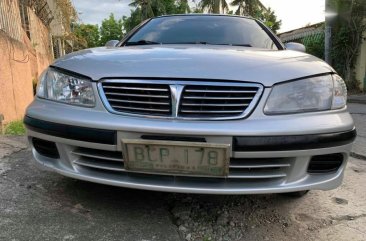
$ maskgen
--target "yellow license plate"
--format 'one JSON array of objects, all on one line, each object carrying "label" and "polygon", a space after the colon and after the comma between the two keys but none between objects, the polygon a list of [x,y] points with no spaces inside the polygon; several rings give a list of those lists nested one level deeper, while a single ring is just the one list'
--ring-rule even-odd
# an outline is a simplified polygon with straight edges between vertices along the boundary
[{"label": "yellow license plate", "polygon": [[126,170],[147,173],[163,173],[202,176],[215,176],[220,177],[229,175],[228,174],[230,144],[218,144],[194,142],[166,141],[143,140],[125,139],[122,142],[124,161],[124,166]]}]

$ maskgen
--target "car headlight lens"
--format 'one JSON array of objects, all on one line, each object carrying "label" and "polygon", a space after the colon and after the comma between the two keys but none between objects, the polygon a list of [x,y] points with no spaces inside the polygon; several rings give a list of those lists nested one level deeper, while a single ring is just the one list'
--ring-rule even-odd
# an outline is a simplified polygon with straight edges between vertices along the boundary
[{"label": "car headlight lens", "polygon": [[347,93],[346,87],[344,81],[337,75],[325,75],[316,77],[304,79],[276,85],[274,86],[266,103],[264,110],[265,114],[279,114],[298,113],[315,111],[319,111],[342,108],[346,105]]},{"label": "car headlight lens", "polygon": [[79,105],[89,107],[93,107],[95,104],[95,97],[93,92],[92,85],[90,80],[80,78],[61,73],[52,69],[48,69],[47,71],[42,74],[40,80],[39,84],[37,88],[37,95],[38,97],[60,102],[76,105]]}]

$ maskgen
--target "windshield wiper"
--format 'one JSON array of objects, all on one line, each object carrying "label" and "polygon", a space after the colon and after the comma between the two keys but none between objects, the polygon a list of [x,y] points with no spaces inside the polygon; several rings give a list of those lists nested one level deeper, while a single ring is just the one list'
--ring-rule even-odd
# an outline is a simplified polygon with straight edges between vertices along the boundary
[{"label": "windshield wiper", "polygon": [[205,44],[209,45],[210,43],[203,41],[195,41],[197,42],[192,41],[190,42],[178,42],[162,43],[163,44],[178,44],[176,45],[183,44],[200,44],[207,45]]},{"label": "windshield wiper", "polygon": [[222,43],[224,44],[218,43],[211,43],[203,41],[199,41],[193,42],[195,41],[189,42],[184,42],[166,43],[162,43],[146,40],[138,40],[140,41],[132,42],[128,42],[124,45],[127,46],[144,45],[149,45],[166,44],[194,44],[211,45],[218,45],[235,46],[252,47],[252,45],[248,44],[230,44]]},{"label": "windshield wiper", "polygon": [[132,42],[128,42],[124,45],[126,46],[130,46],[143,45],[151,45],[160,44],[162,43],[146,40],[138,40],[140,41]]},{"label": "windshield wiper", "polygon": [[229,44],[232,46],[239,46],[248,47],[252,47],[252,45],[248,44]]},{"label": "windshield wiper", "polygon": [[167,43],[161,43],[164,44],[194,44],[211,45],[216,45],[233,46],[239,46],[248,47],[252,47],[252,45],[248,44],[237,44],[221,43],[211,43],[203,41],[199,41],[195,42],[191,41],[193,42],[183,42]]}]

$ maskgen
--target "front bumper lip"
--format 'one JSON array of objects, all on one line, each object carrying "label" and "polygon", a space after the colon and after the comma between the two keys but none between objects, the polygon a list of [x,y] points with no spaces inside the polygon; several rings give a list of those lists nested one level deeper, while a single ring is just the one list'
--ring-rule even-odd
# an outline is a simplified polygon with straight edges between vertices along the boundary
[{"label": "front bumper lip", "polygon": [[323,148],[338,146],[349,144],[355,140],[356,136],[356,129],[354,129],[347,131],[331,133],[321,134],[296,135],[278,136],[257,136],[233,137],[233,151],[274,151],[301,150]]},{"label": "front bumper lip", "polygon": [[[233,136],[233,151],[276,151],[299,150],[324,148],[349,144],[353,142],[356,137],[356,131],[354,127],[352,130],[332,133],[320,134],[294,135],[268,136]],[[28,129],[45,134],[68,139],[96,143],[114,145],[117,143],[117,131],[91,128],[74,126],[51,122],[33,118],[25,115],[24,122]]]},{"label": "front bumper lip", "polygon": [[117,133],[116,131],[100,129],[83,127],[68,125],[46,121],[38,119],[33,118],[28,116],[25,116],[23,121],[27,128],[31,130],[45,134],[63,138],[94,143],[106,144],[111,145],[115,145],[117,140]]}]

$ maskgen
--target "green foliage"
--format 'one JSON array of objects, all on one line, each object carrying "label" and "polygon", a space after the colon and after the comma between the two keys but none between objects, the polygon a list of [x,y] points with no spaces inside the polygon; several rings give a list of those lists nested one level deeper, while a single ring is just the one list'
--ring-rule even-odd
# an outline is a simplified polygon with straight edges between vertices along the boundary
[{"label": "green foliage", "polygon": [[236,15],[243,15],[255,17],[258,17],[262,7],[263,10],[263,5],[261,4],[259,0],[233,0],[231,3],[232,6],[236,6],[237,8],[237,10],[235,12]]},{"label": "green foliage", "polygon": [[15,121],[11,122],[5,126],[4,133],[6,135],[24,135],[26,131],[22,120],[18,120],[20,121]]},{"label": "green foliage", "polygon": [[131,11],[130,17],[124,16],[123,19],[123,29],[125,33],[131,30],[140,23],[146,19],[156,16],[166,15],[171,14],[182,14],[191,12],[189,5],[188,0],[149,0],[151,1],[145,0],[135,0],[129,5],[136,8]]},{"label": "green foliage", "polygon": [[355,0],[351,1],[347,0],[330,0],[330,2],[337,12],[337,16],[333,24],[332,33],[332,49],[331,54],[333,61],[333,66],[336,70],[345,80],[349,89],[352,91],[358,88],[358,80],[355,79],[355,75],[353,71],[356,61],[359,48],[362,41],[362,35],[365,30],[366,32],[366,25],[364,21],[366,9],[366,0]]},{"label": "green foliage", "polygon": [[201,0],[199,5],[202,10],[206,10],[210,13],[216,13],[218,14],[223,12],[227,12],[229,9],[229,7],[226,1],[227,0]]},{"label": "green foliage", "polygon": [[265,25],[269,27],[272,31],[276,33],[280,28],[282,23],[282,21],[281,20],[277,20],[277,18],[274,12],[271,8],[268,8],[267,11],[261,11],[259,14],[258,19],[259,19],[264,22]]},{"label": "green foliage", "polygon": [[122,36],[122,29],[123,25],[122,23],[122,19],[117,20],[112,13],[111,13],[108,19],[104,19],[102,22],[100,29],[100,40],[99,45],[104,46],[107,41],[112,40],[120,40]]},{"label": "green foliage", "polygon": [[277,20],[277,18],[274,12],[271,8],[266,9],[263,5],[259,0],[233,0],[231,3],[232,6],[236,6],[237,8],[235,12],[236,15],[250,16],[257,19],[261,20],[266,25],[274,32],[276,33],[280,28],[281,24],[281,20]]},{"label": "green foliage", "polygon": [[321,59],[324,59],[324,35],[322,35],[322,37],[314,39],[312,39],[309,41],[308,41],[305,43],[304,44],[306,48],[306,52],[317,57]]},{"label": "green foliage", "polygon": [[135,10],[131,10],[130,17],[124,16],[123,17],[123,29],[124,33],[126,33],[130,31],[139,24],[143,21],[141,10],[140,8],[136,8]]},{"label": "green foliage", "polygon": [[325,37],[324,32],[321,33],[309,36],[306,37],[301,40],[301,43],[305,45],[306,49],[306,52],[317,57],[321,59],[324,59],[324,43]]},{"label": "green foliage", "polygon": [[86,24],[75,24],[73,27],[73,32],[78,40],[78,44],[81,45],[81,48],[90,48],[99,46],[100,37],[98,25]]}]

